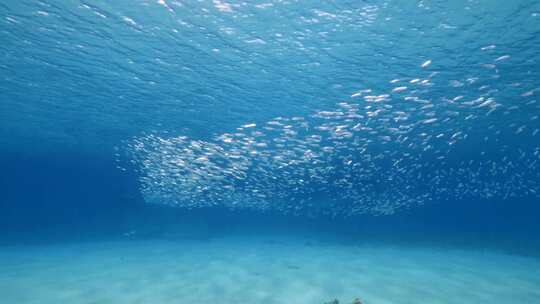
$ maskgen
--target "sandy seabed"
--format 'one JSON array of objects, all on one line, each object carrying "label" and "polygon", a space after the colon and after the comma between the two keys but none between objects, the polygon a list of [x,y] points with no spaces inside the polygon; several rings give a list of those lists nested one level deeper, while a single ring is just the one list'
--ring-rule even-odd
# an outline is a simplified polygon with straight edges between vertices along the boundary
[{"label": "sandy seabed", "polygon": [[4,304],[117,303],[214,303],[321,304],[336,298],[342,303],[349,303],[358,296],[364,304],[415,303],[460,303],[540,303],[540,260],[532,257],[523,257],[494,252],[467,250],[376,245],[344,245],[300,239],[221,238],[212,240],[200,241],[135,240],[29,246],[0,246],[0,302]]}]

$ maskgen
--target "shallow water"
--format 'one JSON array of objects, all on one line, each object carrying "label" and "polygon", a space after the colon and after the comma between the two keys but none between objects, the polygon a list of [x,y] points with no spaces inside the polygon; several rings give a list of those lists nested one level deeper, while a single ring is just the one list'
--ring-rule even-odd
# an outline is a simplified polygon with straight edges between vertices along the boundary
[{"label": "shallow water", "polygon": [[199,303],[322,303],[337,299],[347,304],[357,297],[365,303],[540,303],[540,217],[540,4],[536,1],[384,1],[179,1],[168,0],[56,1],[5,1],[0,4],[0,303]]}]

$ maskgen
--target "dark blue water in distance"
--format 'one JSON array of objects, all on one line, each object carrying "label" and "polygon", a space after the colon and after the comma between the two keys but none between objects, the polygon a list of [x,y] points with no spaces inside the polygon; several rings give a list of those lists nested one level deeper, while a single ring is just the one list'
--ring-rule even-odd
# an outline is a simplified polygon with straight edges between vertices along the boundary
[{"label": "dark blue water in distance", "polygon": [[[68,247],[108,243],[157,250],[194,242],[203,246],[235,246],[229,238],[274,244],[293,238],[315,255],[327,255],[317,242],[345,250],[362,246],[448,252],[494,253],[537,263],[540,252],[540,6],[538,1],[344,1],[125,1],[6,1],[0,2],[0,261],[0,268],[11,273],[13,287],[0,289],[9,303],[51,303],[58,300],[74,303],[151,303],[153,288],[126,301],[124,292],[103,293],[74,282],[71,290],[89,290],[96,298],[56,292],[50,285],[47,294],[37,288],[47,275],[31,277],[34,257],[51,258]],[[277,285],[260,283],[257,296],[240,291],[216,277],[215,295],[221,295],[224,302],[287,303],[283,295],[298,294],[293,287],[286,292]],[[298,290],[312,290],[311,298],[295,298],[294,303],[322,303],[338,297],[343,304],[353,299],[345,284],[339,287],[311,282]],[[392,293],[370,294],[368,272],[355,285],[363,303],[411,303],[424,296]],[[540,300],[540,270],[530,266],[529,279],[514,280],[515,302]],[[489,299],[480,287],[475,295],[442,289],[431,299],[450,304],[470,298],[471,302]],[[196,279],[163,277],[179,286],[198,285]],[[184,303],[191,300],[187,295],[155,291]],[[289,270],[308,271],[308,265],[287,266]],[[17,271],[14,265],[25,258],[29,264]],[[129,273],[128,266],[111,269],[113,273]],[[213,300],[211,291],[200,292],[201,299]],[[475,268],[479,280],[491,272]],[[404,288],[399,277],[393,276],[395,288]],[[106,261],[105,255],[94,255],[92,262]],[[254,258],[264,259],[265,253],[254,249]],[[308,281],[295,277],[288,286]],[[200,248],[202,261],[211,250]],[[76,257],[68,272],[79,268]],[[37,254],[28,256],[24,248],[32,248]],[[30,284],[27,296],[19,287]],[[130,283],[127,275],[116,281]]]},{"label": "dark blue water in distance", "polygon": [[300,216],[285,216],[279,213],[250,211],[232,212],[226,209],[212,208],[188,211],[167,207],[147,206],[138,191],[137,175],[118,172],[114,160],[69,154],[65,155],[8,155],[3,160],[2,186],[3,192],[1,221],[3,242],[75,241],[80,238],[116,238],[134,225],[159,225],[164,218],[173,223],[183,224],[187,221],[205,222],[209,231],[219,234],[235,225],[240,229],[254,230],[289,229],[311,229],[323,233],[336,233],[336,237],[361,240],[366,237],[378,237],[395,241],[406,239],[412,242],[458,243],[473,246],[499,247],[524,254],[536,254],[539,245],[537,236],[540,226],[537,219],[538,206],[535,200],[522,199],[511,202],[496,200],[465,200],[448,203],[435,202],[415,210],[406,210],[391,216],[378,217],[364,215],[348,218],[334,218],[327,216],[304,218]]}]

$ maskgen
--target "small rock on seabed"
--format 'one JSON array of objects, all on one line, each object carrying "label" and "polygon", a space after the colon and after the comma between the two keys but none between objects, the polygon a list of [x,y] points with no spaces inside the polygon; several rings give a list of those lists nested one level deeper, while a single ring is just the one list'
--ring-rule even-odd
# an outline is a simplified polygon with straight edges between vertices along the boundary
[{"label": "small rock on seabed", "polygon": [[[340,303],[339,300],[335,299],[329,302],[325,302],[324,304],[338,304]],[[359,298],[355,298],[351,303],[352,304],[364,304],[361,302]]]}]

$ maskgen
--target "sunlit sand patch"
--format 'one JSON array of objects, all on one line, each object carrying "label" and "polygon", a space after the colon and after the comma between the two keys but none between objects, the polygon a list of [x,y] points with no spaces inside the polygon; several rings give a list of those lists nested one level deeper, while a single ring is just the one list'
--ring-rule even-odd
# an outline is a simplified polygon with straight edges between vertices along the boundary
[{"label": "sunlit sand patch", "polygon": [[275,241],[264,239],[229,238],[206,242],[196,241],[135,241],[57,245],[38,247],[5,247],[0,252],[0,293],[5,303],[104,303],[239,303],[300,304],[327,303],[335,299],[347,304],[357,298],[364,303],[535,303],[540,301],[540,272],[540,262],[535,259],[496,253],[377,245],[345,246],[311,239],[279,238]]}]

